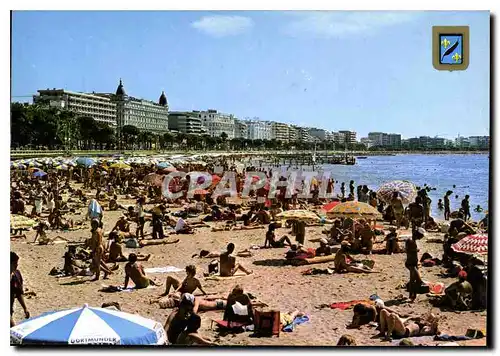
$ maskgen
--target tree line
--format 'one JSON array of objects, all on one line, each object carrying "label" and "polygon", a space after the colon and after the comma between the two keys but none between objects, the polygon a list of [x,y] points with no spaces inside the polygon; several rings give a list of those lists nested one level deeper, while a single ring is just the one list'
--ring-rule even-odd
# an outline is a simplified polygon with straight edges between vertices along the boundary
[{"label": "tree line", "polygon": [[[269,140],[238,138],[228,139],[228,135],[224,132],[218,137],[213,137],[209,135],[196,135],[168,132],[160,134],[140,129],[131,125],[126,125],[122,127],[120,140],[118,139],[115,128],[104,122],[98,121],[91,117],[79,115],[71,111],[50,107],[20,103],[11,103],[11,149],[87,150],[182,150],[328,150],[335,150],[364,151],[368,149],[361,143],[336,143],[332,141],[315,142],[291,141],[286,142],[273,139]],[[432,148],[404,145],[399,148],[371,147],[368,151],[382,151],[386,150],[401,151],[419,151],[432,150]],[[462,148],[450,147],[439,147],[440,150],[467,150]]]}]

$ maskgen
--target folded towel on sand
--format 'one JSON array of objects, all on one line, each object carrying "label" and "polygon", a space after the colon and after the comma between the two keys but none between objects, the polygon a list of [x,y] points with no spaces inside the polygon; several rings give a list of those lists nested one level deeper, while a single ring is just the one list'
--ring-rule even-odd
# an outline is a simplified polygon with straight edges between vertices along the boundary
[{"label": "folded towel on sand", "polygon": [[363,304],[374,305],[374,301],[368,300],[370,299],[367,299],[363,300],[355,300],[344,302],[337,302],[330,304],[330,308],[344,310],[349,309],[353,307],[357,304],[361,303]]},{"label": "folded towel on sand", "polygon": [[170,273],[181,272],[184,270],[173,266],[167,266],[165,267],[160,267],[146,268],[145,271],[147,273]]}]

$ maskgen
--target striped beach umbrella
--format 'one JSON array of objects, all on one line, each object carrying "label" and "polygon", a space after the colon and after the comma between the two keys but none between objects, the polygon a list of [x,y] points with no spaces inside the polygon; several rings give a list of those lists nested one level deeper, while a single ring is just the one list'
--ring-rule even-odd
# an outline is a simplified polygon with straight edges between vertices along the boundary
[{"label": "striped beach umbrella", "polygon": [[465,237],[456,243],[451,246],[454,251],[463,253],[484,255],[488,253],[488,234],[477,234],[471,235]]},{"label": "striped beach umbrella", "polygon": [[104,308],[96,308],[85,305],[83,307],[45,313],[37,317],[28,319],[10,329],[11,344],[35,344],[58,345],[65,344],[76,345],[163,345],[166,341],[166,334],[161,324],[155,321],[136,315]]},{"label": "striped beach umbrella", "polygon": [[392,199],[394,192],[398,193],[399,196],[404,204],[408,204],[414,201],[417,195],[417,190],[415,184],[409,181],[399,180],[383,183],[379,188],[377,192],[377,197],[384,202],[389,203]]}]

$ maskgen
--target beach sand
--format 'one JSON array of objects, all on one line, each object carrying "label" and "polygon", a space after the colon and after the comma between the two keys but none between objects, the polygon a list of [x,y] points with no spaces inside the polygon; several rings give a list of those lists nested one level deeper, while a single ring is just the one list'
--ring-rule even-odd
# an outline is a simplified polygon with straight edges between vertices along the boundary
[{"label": "beach sand", "polygon": [[[386,303],[401,294],[408,295],[404,289],[395,289],[400,283],[408,280],[408,272],[404,266],[405,254],[370,256],[376,261],[374,269],[381,272],[374,274],[342,274],[307,276],[301,274],[308,266],[293,267],[281,265],[286,248],[253,250],[254,256],[249,258],[238,258],[239,263],[254,271],[253,275],[221,281],[203,280],[203,272],[207,272],[210,259],[190,258],[202,249],[221,252],[230,241],[236,245],[236,251],[255,245],[263,245],[266,230],[211,232],[209,228],[198,228],[194,235],[180,235],[170,237],[181,241],[176,244],[144,247],[140,249],[129,249],[124,246],[124,253],[138,252],[155,256],[149,261],[141,263],[145,268],[171,266],[182,268],[189,264],[197,265],[199,276],[206,292],[227,295],[235,284],[239,284],[271,308],[286,312],[298,309],[310,315],[310,321],[297,327],[292,333],[282,332],[279,338],[250,338],[251,332],[220,337],[216,331],[210,329],[211,319],[222,319],[222,311],[213,311],[200,314],[202,318],[201,334],[214,340],[221,345],[283,345],[334,346],[342,334],[352,334],[359,345],[391,346],[391,342],[384,342],[374,337],[378,332],[373,327],[365,326],[358,330],[347,330],[345,326],[352,320],[353,310],[317,309],[322,304],[360,299],[366,299],[376,292]],[[102,284],[124,285],[124,263],[120,263],[120,269],[108,279],[90,283],[91,277],[53,277],[48,274],[53,267],[62,267],[66,243],[42,246],[26,243],[34,240],[35,231],[29,231],[26,240],[13,240],[10,248],[20,256],[19,268],[25,280],[25,287],[37,295],[26,299],[32,317],[51,310],[81,306],[86,303],[99,308],[103,302],[119,302],[123,311],[140,314],[164,324],[171,309],[161,310],[156,303],[152,305],[148,302],[163,292],[164,286],[156,288],[117,293],[103,293],[98,291]],[[430,305],[425,295],[419,295],[414,304],[403,304],[391,308],[418,316],[430,311],[440,316],[440,331],[452,335],[463,335],[468,328],[486,329],[486,312],[442,312]],[[447,286],[456,280],[437,276],[444,268],[437,266],[420,268],[423,280],[444,282]],[[49,231],[48,236],[53,237],[58,235],[73,241],[82,241],[90,236],[88,220],[84,229],[70,232],[59,232]],[[441,244],[428,242],[419,240],[420,256],[424,251],[440,258],[442,253]],[[320,237],[324,227],[307,227],[306,247],[317,247],[307,239]],[[104,217],[105,231],[109,231],[121,213],[105,211]],[[17,322],[24,317],[22,309],[16,301],[14,318]],[[462,344],[486,345],[486,339],[458,343]],[[281,228],[277,230],[277,238],[289,233],[289,229]],[[162,281],[166,280],[167,274],[151,274],[150,276]],[[316,268],[325,268],[334,263],[314,264]],[[181,279],[185,277],[185,272],[170,274]],[[442,237],[442,234],[428,234],[429,238]],[[120,204],[133,204],[133,201],[120,200]],[[146,223],[146,233],[152,228]],[[435,345],[439,343],[431,341],[428,345]],[[84,218],[83,213],[75,218]],[[379,236],[377,240],[382,241],[383,237]]]}]

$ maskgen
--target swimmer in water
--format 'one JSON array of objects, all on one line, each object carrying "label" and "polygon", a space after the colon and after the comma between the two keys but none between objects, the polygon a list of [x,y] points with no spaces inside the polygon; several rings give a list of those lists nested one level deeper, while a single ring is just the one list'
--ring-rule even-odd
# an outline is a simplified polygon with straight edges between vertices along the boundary
[{"label": "swimmer in water", "polygon": [[476,209],[475,207],[475,212],[479,212],[477,213],[483,212],[483,210],[481,206],[479,205],[477,205]]}]

